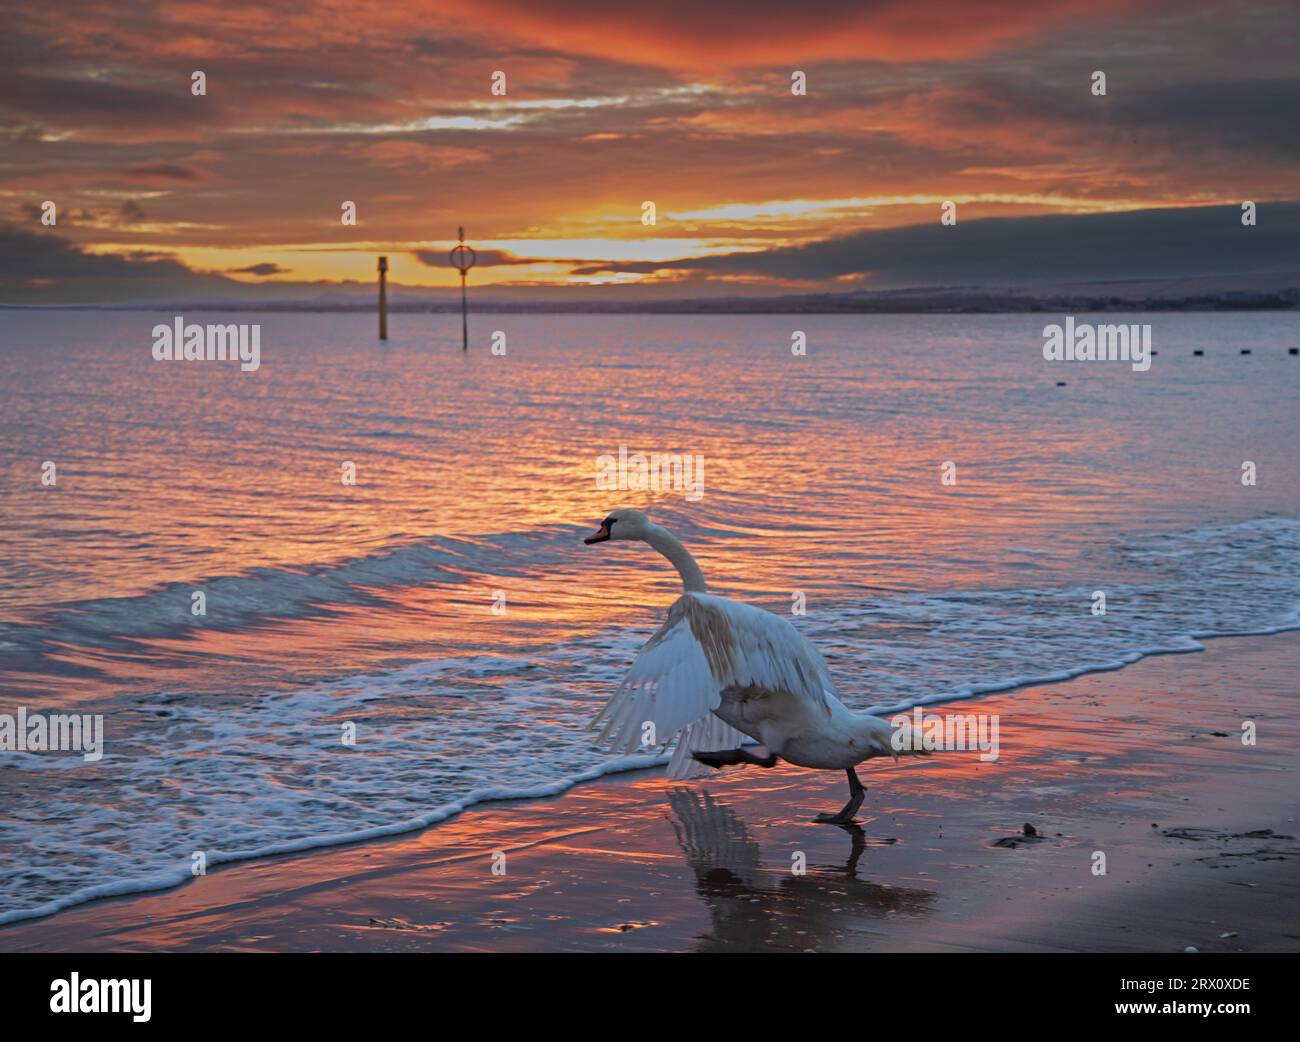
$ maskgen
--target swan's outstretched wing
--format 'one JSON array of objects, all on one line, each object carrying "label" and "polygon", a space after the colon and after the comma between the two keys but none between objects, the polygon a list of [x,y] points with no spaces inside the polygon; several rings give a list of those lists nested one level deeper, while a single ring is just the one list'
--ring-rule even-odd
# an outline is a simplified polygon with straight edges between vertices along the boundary
[{"label": "swan's outstretched wing", "polygon": [[712,715],[728,687],[787,693],[828,714],[835,689],[821,655],[783,618],[746,604],[703,593],[686,593],[671,606],[665,623],[643,647],[614,695],[592,724],[601,728],[601,739],[620,752],[632,752],[644,743],[646,722],[654,723],[653,742],[663,745],[687,729],[669,770],[673,776],[689,773],[689,749],[736,747],[745,737]]}]

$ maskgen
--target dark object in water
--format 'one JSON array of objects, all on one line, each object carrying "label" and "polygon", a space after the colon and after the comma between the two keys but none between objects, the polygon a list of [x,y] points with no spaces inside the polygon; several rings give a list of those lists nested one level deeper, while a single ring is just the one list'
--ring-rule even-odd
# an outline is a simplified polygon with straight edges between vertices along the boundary
[{"label": "dark object in water", "polygon": [[1056,386],[1060,387],[1067,386],[1067,385],[1066,381],[1057,381]]},{"label": "dark object in water", "polygon": [[1004,836],[987,844],[991,848],[1016,849],[1022,846],[1035,844],[1047,841],[1037,831],[1033,825],[1025,823],[1020,834],[1011,836]]},{"label": "dark object in water", "polygon": [[1200,356],[1204,355],[1204,351],[1200,349],[1193,350],[1193,356]]},{"label": "dark object in water", "polygon": [[1294,356],[1300,354],[1300,348],[1293,347],[1289,349],[1288,354]]},{"label": "dark object in water", "polygon": [[1241,355],[1248,355],[1252,353],[1250,349],[1241,349],[1240,352]]}]

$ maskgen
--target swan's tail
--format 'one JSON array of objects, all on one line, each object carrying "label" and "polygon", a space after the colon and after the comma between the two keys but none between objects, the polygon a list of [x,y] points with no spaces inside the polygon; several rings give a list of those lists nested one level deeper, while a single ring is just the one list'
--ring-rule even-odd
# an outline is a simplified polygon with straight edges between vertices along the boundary
[{"label": "swan's tail", "polygon": [[890,756],[895,760],[904,755],[929,755],[930,751],[913,739],[917,737],[907,724],[896,726],[889,720],[867,713],[854,714],[858,721],[859,729],[870,745],[874,748],[876,756]]}]

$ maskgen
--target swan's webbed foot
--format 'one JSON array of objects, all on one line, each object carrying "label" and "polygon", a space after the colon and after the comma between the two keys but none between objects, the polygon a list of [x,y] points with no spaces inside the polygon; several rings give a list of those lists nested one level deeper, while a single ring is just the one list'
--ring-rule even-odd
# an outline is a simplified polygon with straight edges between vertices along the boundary
[{"label": "swan's webbed foot", "polygon": [[757,744],[734,749],[713,751],[694,751],[690,754],[697,761],[715,769],[735,765],[751,765],[767,768],[773,767],[779,762],[778,757],[765,747]]},{"label": "swan's webbed foot", "polygon": [[846,808],[834,814],[826,813],[820,813],[812,820],[816,823],[821,823],[832,824],[842,826],[849,826],[855,824],[856,820],[854,816],[855,811],[851,811]]},{"label": "swan's webbed foot", "polygon": [[864,799],[866,790],[859,781],[853,768],[849,767],[847,771],[850,788],[850,799],[840,811],[834,814],[821,813],[816,816],[814,822],[847,826],[852,825],[856,814]]}]

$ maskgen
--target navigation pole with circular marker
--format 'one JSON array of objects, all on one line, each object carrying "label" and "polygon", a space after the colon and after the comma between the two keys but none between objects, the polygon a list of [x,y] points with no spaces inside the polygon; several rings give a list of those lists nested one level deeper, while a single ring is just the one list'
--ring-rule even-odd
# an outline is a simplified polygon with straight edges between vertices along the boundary
[{"label": "navigation pole with circular marker", "polygon": [[459,227],[459,244],[450,251],[450,260],[452,265],[458,269],[460,273],[462,293],[462,349],[467,351],[468,343],[467,317],[466,278],[468,270],[473,267],[476,262],[476,252],[464,243],[464,227]]}]

